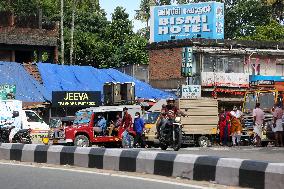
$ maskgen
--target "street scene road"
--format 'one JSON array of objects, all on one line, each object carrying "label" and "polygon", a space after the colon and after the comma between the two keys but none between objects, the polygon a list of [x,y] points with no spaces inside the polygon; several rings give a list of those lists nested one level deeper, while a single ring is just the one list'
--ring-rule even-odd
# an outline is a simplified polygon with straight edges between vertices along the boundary
[{"label": "street scene road", "polygon": [[[0,178],[1,184],[0,188],[7,189],[68,189],[89,188],[110,189],[108,188],[139,189],[159,189],[157,188],[170,189],[225,189],[225,186],[207,182],[197,182],[185,180],[162,177],[137,174],[129,174],[118,172],[114,172],[91,169],[85,169],[74,167],[43,165],[45,164],[37,165],[23,164],[7,162],[0,162]],[[231,187],[232,189],[239,187]]]}]

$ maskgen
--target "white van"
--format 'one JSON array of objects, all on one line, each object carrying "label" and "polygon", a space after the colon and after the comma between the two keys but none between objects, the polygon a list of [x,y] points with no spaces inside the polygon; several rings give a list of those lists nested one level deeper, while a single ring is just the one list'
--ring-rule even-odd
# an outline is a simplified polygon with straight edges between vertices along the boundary
[{"label": "white van", "polygon": [[22,101],[16,100],[0,100],[0,126],[8,126],[12,124],[14,120],[12,116],[13,111],[17,111],[19,112],[19,116],[21,119],[22,125],[22,129],[30,129],[32,130],[31,134],[33,143],[40,143],[42,142],[42,138],[48,135],[49,127],[34,111],[30,110],[23,110],[22,107]]}]

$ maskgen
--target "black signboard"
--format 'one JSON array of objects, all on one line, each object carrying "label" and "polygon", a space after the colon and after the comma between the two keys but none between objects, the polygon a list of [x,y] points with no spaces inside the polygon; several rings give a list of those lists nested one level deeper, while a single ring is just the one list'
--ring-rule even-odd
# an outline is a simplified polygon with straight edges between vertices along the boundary
[{"label": "black signboard", "polygon": [[52,106],[55,107],[89,107],[100,106],[101,104],[101,92],[99,91],[53,91],[52,94]]}]

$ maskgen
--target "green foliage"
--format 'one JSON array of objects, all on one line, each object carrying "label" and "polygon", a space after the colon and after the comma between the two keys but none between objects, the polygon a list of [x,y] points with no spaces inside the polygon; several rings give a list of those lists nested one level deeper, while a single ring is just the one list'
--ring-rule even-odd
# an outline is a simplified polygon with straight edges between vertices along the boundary
[{"label": "green foliage", "polygon": [[251,40],[257,40],[274,41],[284,41],[284,26],[280,24],[274,20],[267,25],[263,26],[257,26],[254,34],[250,36],[243,37],[242,39]]},{"label": "green foliage", "polygon": [[[123,7],[117,7],[112,15],[112,20],[108,21],[104,10],[100,8],[99,0],[64,0],[64,31],[65,53],[65,62],[69,63],[70,43],[70,34],[73,6],[74,1],[75,3],[75,20],[74,24],[75,28],[74,35],[74,63],[81,65],[90,65],[103,68],[119,66],[123,63],[128,64],[148,64],[148,57],[146,49],[147,40],[144,37],[133,32],[133,27],[128,14]],[[45,22],[56,21],[60,21],[60,1],[54,0],[2,0],[0,3],[0,10],[12,11],[16,15],[22,16],[29,15],[33,15],[37,14],[39,9],[42,9],[43,19]]]}]

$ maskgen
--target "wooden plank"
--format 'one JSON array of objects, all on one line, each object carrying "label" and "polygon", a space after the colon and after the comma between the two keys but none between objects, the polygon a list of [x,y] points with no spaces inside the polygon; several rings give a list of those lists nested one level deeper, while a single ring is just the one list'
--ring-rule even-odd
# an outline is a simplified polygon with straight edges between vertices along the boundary
[{"label": "wooden plank", "polygon": [[198,124],[203,125],[209,125],[207,124],[217,125],[218,123],[218,116],[191,116],[189,117],[181,117],[181,122],[183,125],[189,124],[200,125]]},{"label": "wooden plank", "polygon": [[186,101],[179,101],[178,105],[180,109],[185,108],[203,107],[218,107],[218,102],[213,100],[211,101],[205,100],[207,101],[197,100],[188,100]]},{"label": "wooden plank", "polygon": [[213,108],[211,109],[187,109],[187,111],[184,109],[180,109],[182,112],[189,116],[218,116],[218,111],[215,107],[213,110]]},{"label": "wooden plank", "polygon": [[217,126],[215,125],[183,125],[183,130],[185,133],[186,134],[216,134],[217,132]]}]

